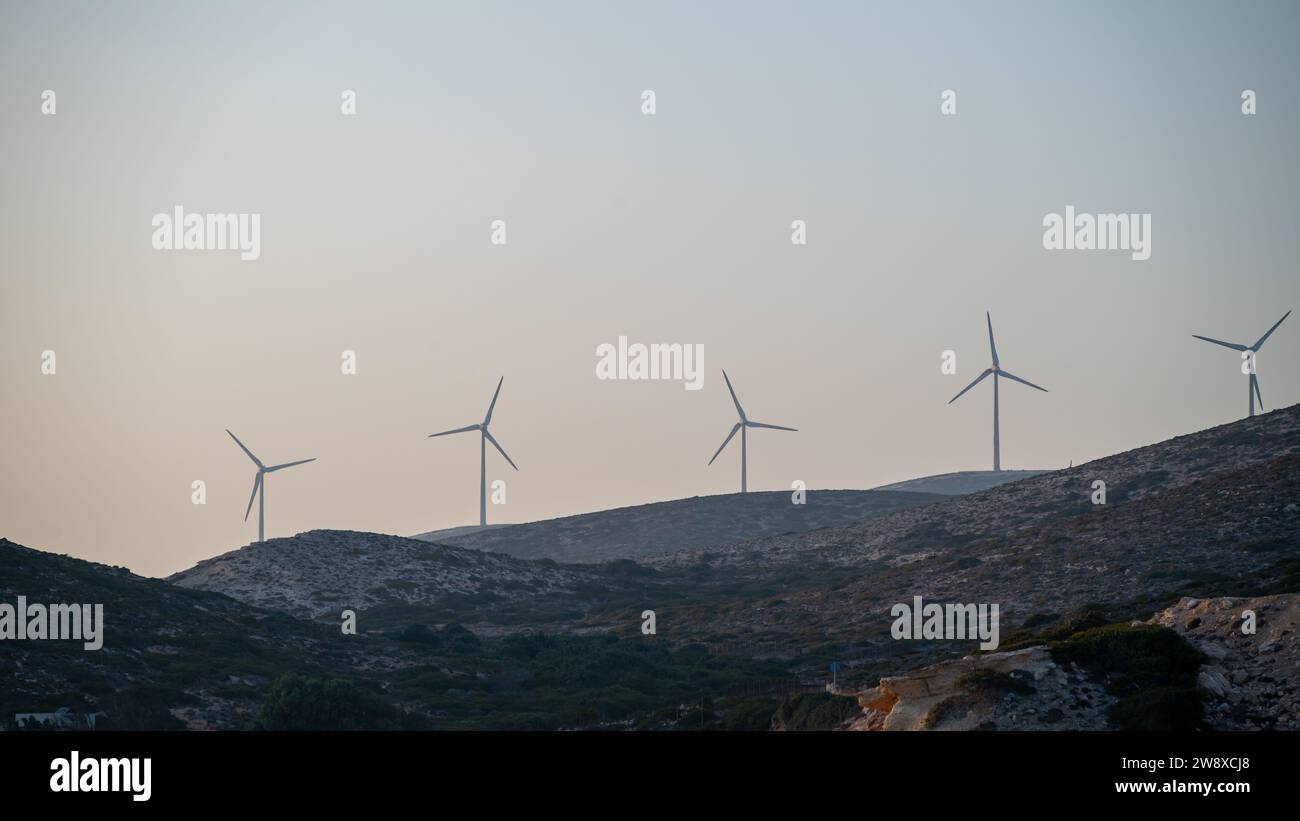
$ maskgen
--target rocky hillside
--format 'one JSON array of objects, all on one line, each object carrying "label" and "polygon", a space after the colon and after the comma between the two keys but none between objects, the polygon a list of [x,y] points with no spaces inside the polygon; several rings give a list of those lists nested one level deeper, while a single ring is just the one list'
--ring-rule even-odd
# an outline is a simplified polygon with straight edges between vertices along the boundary
[{"label": "rocky hillside", "polygon": [[377,664],[363,644],[340,641],[340,628],[299,622],[286,616],[250,607],[231,598],[137,576],[126,570],[37,551],[0,538],[0,600],[13,605],[20,594],[30,603],[97,603],[103,605],[103,646],[88,652],[77,641],[6,641],[0,656],[0,727],[18,712],[50,712],[65,706],[74,712],[103,712],[99,728],[172,728],[240,725],[254,713],[267,683],[282,671],[364,670]]},{"label": "rocky hillside", "polygon": [[592,575],[580,568],[563,568],[552,562],[525,561],[507,555],[433,544],[414,539],[365,532],[317,530],[258,543],[208,559],[166,580],[181,587],[220,592],[256,607],[276,610],[304,618],[337,620],[343,608],[377,615],[376,610],[398,611],[460,601],[485,601],[507,604],[538,597],[573,594],[581,584],[593,582]]},{"label": "rocky hillside", "polygon": [[[806,506],[790,505],[787,493],[693,499],[463,534],[463,538],[586,558],[713,541],[718,530],[690,537],[694,522],[714,527],[749,505],[763,527],[806,527],[814,520],[785,518],[859,515],[866,508],[876,513],[855,523],[701,548],[679,549],[632,563],[566,565],[377,534],[318,531],[226,553],[171,578],[180,585],[220,591],[251,604],[313,618],[335,619],[344,606],[366,611],[385,624],[420,621],[507,625],[568,631],[633,630],[644,607],[661,611],[660,636],[672,643],[767,647],[789,656],[837,643],[851,648],[840,652],[873,664],[893,664],[897,653],[919,653],[916,664],[942,649],[893,643],[887,636],[889,607],[919,594],[931,601],[998,602],[1006,630],[1031,617],[1056,619],[1083,605],[1102,601],[1119,617],[1143,616],[1186,595],[1237,595],[1268,592],[1300,555],[1300,410],[1298,406],[964,496],[938,497],[922,494],[811,492]],[[1091,503],[1095,479],[1107,482],[1106,505]]]},{"label": "rocky hillside", "polygon": [[[421,620],[424,610],[400,626],[376,630],[376,616],[362,612],[356,634],[345,634],[338,623],[311,622],[246,604],[226,596],[132,575],[129,571],[33,550],[0,539],[0,600],[13,606],[22,595],[30,602],[103,604],[103,648],[87,652],[79,641],[5,641],[0,649],[0,731],[16,729],[16,715],[52,713],[97,714],[96,730],[185,729],[598,729],[669,726],[678,719],[694,729],[701,716],[678,716],[677,706],[709,692],[724,706],[737,701],[729,693],[762,691],[788,674],[782,666],[739,657],[720,659],[698,651],[680,652],[641,636],[620,640],[611,636],[547,635],[527,631],[486,638],[454,623],[438,625]],[[743,713],[745,730],[766,727],[767,716]],[[768,716],[778,704],[765,702]],[[528,565],[506,558],[506,565]],[[354,541],[340,533],[343,545]]]},{"label": "rocky hillside", "polygon": [[941,496],[911,491],[809,490],[805,504],[793,505],[790,491],[760,492],[699,497],[608,510],[524,524],[457,529],[420,534],[417,539],[528,558],[548,558],[567,563],[593,563],[729,544],[742,540],[797,533],[862,521],[890,512],[939,500]]},{"label": "rocky hillside", "polygon": [[[1084,514],[1114,511],[1121,506],[1192,484],[1213,475],[1267,464],[1287,455],[1300,454],[1300,405],[1295,406],[1117,454],[1065,470],[1042,474],[972,494],[946,498],[940,504],[888,513],[863,523],[793,535],[747,540],[708,551],[710,563],[784,563],[812,561],[863,565],[882,558],[918,560],[932,551],[962,546],[1048,522],[1070,519]],[[650,564],[689,564],[699,561],[702,551],[647,557]],[[1106,506],[1092,505],[1093,481],[1106,482]],[[1300,501],[1289,497],[1283,504]],[[1240,521],[1240,513],[1230,521]]]},{"label": "rocky hillside", "polygon": [[[1055,621],[1088,604],[1102,603],[1113,620],[1144,617],[1185,597],[1243,596],[1298,590],[1300,574],[1300,407],[1293,407],[1082,465],[935,504],[889,514],[857,525],[737,544],[704,552],[671,554],[648,561],[661,570],[678,568],[770,578],[787,571],[839,568],[849,575],[838,582],[775,595],[746,604],[700,601],[672,612],[677,640],[709,641],[724,635],[731,646],[782,648],[792,655],[832,646],[863,678],[916,667],[966,651],[950,642],[896,642],[889,637],[890,607],[918,595],[935,602],[998,603],[1005,634],[1029,620]],[[1106,505],[1091,504],[1091,480],[1104,477],[1110,489]]]}]

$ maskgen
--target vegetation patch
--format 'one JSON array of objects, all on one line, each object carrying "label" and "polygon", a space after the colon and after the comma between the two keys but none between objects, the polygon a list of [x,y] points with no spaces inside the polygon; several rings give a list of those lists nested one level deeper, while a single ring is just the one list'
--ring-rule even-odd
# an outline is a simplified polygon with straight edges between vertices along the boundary
[{"label": "vegetation patch", "polygon": [[273,684],[267,698],[250,729],[265,730],[380,730],[419,729],[429,726],[421,717],[397,710],[375,692],[353,681],[342,679],[309,678],[293,674],[288,674],[278,678]]},{"label": "vegetation patch", "polygon": [[932,729],[948,718],[958,719],[976,710],[991,708],[1002,702],[1008,695],[1028,695],[1037,691],[1030,683],[1022,678],[1009,673],[980,668],[963,676],[957,682],[958,693],[932,706],[922,724],[924,729]]},{"label": "vegetation patch", "polygon": [[1118,700],[1108,716],[1113,726],[1122,730],[1189,730],[1198,728],[1201,721],[1201,697],[1196,685],[1197,672],[1202,662],[1201,654],[1173,631],[1161,626],[1141,624],[1114,624],[1089,629],[1049,645],[1054,660],[1060,664],[1075,664],[1098,677]]},{"label": "vegetation patch", "polygon": [[837,729],[848,720],[862,714],[856,698],[838,696],[827,693],[804,693],[795,696],[780,705],[774,717],[775,725],[782,729],[791,730],[820,731]]}]

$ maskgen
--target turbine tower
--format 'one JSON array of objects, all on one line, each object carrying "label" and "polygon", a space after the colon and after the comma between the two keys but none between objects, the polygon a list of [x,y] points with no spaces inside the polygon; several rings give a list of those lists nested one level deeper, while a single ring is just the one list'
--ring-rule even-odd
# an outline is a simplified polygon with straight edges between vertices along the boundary
[{"label": "turbine tower", "polygon": [[317,460],[313,458],[270,466],[266,466],[228,429],[226,431],[258,468],[253,488],[246,511],[245,522],[251,512],[252,504],[255,498],[259,500],[258,542],[264,542],[265,484],[264,475],[284,469]]},{"label": "turbine tower", "polygon": [[477,430],[481,433],[480,442],[481,468],[480,495],[480,526],[486,526],[487,493],[486,470],[486,443],[491,442],[494,446],[517,472],[517,467],[491,433],[488,428],[493,413],[494,407],[500,392],[504,377],[501,377],[488,409],[486,415],[481,423],[429,435],[429,438]]},{"label": "turbine tower", "polygon": [[1256,354],[1270,336],[1290,314],[1290,310],[1280,319],[1252,346],[1230,343],[1199,335],[1192,335],[1196,338],[1248,354],[1249,368],[1248,400],[1249,406],[1249,416],[1253,417],[1255,413],[1255,400],[1258,396],[1261,410],[1263,409],[1262,395],[1260,393],[1256,371]]},{"label": "turbine tower", "polygon": [[797,431],[793,428],[757,422],[749,420],[737,398],[727,375],[724,369],[724,378],[740,419],[733,427],[721,445],[708,464],[712,464],[735,435],[737,431],[741,431],[741,493],[747,492],[747,429],[752,428],[763,428],[790,431]]},{"label": "turbine tower", "polygon": [[986,312],[992,363],[990,367],[982,372],[975,380],[950,400],[948,404],[951,404],[991,374],[994,378],[993,387],[993,443],[994,471],[1000,472],[999,393],[999,377],[1003,377],[1047,393],[1047,390],[1001,368],[992,330],[991,323],[991,316]]}]

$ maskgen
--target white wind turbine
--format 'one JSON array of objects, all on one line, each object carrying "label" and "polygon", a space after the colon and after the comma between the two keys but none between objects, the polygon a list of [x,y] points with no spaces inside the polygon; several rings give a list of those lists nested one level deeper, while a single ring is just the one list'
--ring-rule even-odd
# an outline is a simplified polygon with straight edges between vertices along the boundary
[{"label": "white wind turbine", "polygon": [[790,431],[797,431],[793,428],[757,422],[749,420],[737,398],[727,375],[724,369],[724,378],[738,413],[739,420],[733,427],[721,445],[708,464],[712,464],[739,430],[742,436],[741,481],[741,492],[747,492],[747,429],[752,428],[763,428]]},{"label": "white wind turbine", "polygon": [[1290,314],[1290,310],[1280,319],[1252,346],[1230,343],[1207,337],[1193,334],[1196,338],[1248,354],[1249,370],[1248,396],[1249,404],[1249,416],[1255,416],[1255,400],[1258,396],[1261,411],[1263,407],[1262,396],[1259,389],[1256,371],[1256,354],[1270,336]]},{"label": "white wind turbine", "polygon": [[1000,471],[999,393],[998,377],[1004,377],[1044,392],[1048,390],[1012,374],[1001,368],[991,326],[991,316],[986,312],[992,363],[990,367],[982,372],[975,380],[950,400],[949,405],[991,374],[994,378],[993,451],[994,455],[994,472]]},{"label": "white wind turbine", "polygon": [[265,485],[264,475],[284,469],[317,460],[313,458],[270,466],[266,466],[228,429],[226,431],[258,468],[251,496],[246,511],[245,522],[249,516],[254,498],[259,499],[259,542],[264,542]]},{"label": "white wind turbine", "polygon": [[430,438],[477,430],[481,432],[480,443],[481,465],[480,500],[480,526],[486,525],[486,503],[487,497],[486,490],[487,486],[486,477],[486,443],[490,441],[513,468],[518,471],[517,467],[497,441],[488,430],[494,407],[501,389],[504,377],[501,377],[486,414],[482,423],[459,428],[429,435]]}]

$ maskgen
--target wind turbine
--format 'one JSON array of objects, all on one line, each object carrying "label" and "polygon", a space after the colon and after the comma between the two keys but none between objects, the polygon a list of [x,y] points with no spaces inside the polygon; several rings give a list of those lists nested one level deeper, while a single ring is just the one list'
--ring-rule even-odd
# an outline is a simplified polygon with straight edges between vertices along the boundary
[{"label": "wind turbine", "polygon": [[1255,398],[1259,398],[1260,408],[1263,409],[1262,396],[1259,389],[1256,371],[1256,360],[1255,355],[1269,337],[1291,313],[1290,310],[1280,319],[1252,346],[1230,343],[1199,335],[1192,335],[1196,338],[1248,354],[1249,370],[1248,398],[1249,402],[1249,416],[1255,416]]},{"label": "wind turbine", "polygon": [[259,533],[258,542],[264,542],[265,489],[264,475],[284,469],[317,460],[313,458],[270,466],[266,466],[228,429],[226,431],[258,468],[256,476],[245,517],[245,522],[251,512],[252,504],[255,498],[259,499]]},{"label": "wind turbine", "polygon": [[749,420],[737,398],[728,376],[724,370],[724,378],[740,419],[733,427],[721,445],[708,464],[712,464],[735,435],[737,431],[741,432],[742,439],[741,478],[741,492],[747,492],[747,429],[752,428],[763,428],[790,431],[797,431],[793,428],[757,422]]},{"label": "wind turbine", "polygon": [[999,393],[999,377],[1007,378],[1044,392],[1047,390],[1001,368],[991,326],[991,316],[986,312],[992,361],[990,368],[986,369],[970,384],[950,400],[950,405],[980,382],[991,374],[994,378],[993,429],[993,440],[994,472],[1000,472]]},{"label": "wind turbine", "polygon": [[500,392],[504,377],[501,377],[486,414],[482,423],[459,428],[429,435],[429,438],[477,430],[481,432],[480,443],[481,465],[480,502],[480,526],[486,526],[486,502],[487,498],[486,489],[486,443],[490,441],[513,468],[518,471],[517,467],[491,433],[488,428],[493,413],[494,407]]}]

